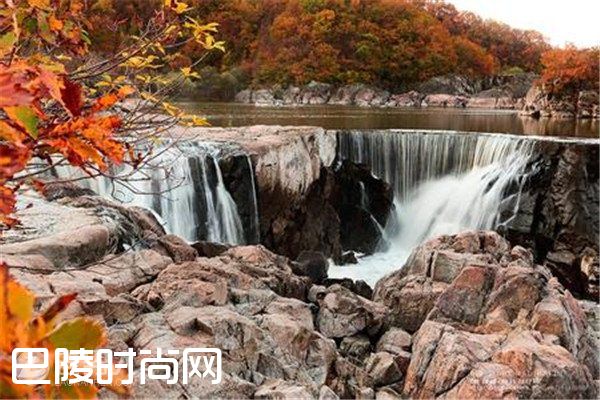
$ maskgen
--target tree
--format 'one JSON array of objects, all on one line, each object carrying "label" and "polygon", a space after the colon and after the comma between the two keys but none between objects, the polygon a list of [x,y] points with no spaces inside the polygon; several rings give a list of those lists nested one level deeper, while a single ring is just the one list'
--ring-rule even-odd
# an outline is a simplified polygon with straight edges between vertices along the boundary
[{"label": "tree", "polygon": [[[193,70],[200,60],[179,69],[174,77],[167,79],[164,75],[169,69],[169,63],[178,58],[182,47],[192,42],[201,46],[206,51],[223,48],[223,42],[214,40],[217,24],[203,24],[186,13],[191,9],[187,4],[176,0],[165,0],[139,28],[139,35],[123,36],[118,49],[107,58],[100,59],[89,52],[90,47],[88,11],[81,0],[0,0],[4,3],[0,10],[0,224],[6,228],[18,222],[12,215],[15,209],[17,189],[26,182],[43,191],[43,183],[36,177],[58,165],[69,164],[82,170],[87,178],[104,175],[126,184],[127,175],[119,175],[110,170],[110,165],[129,165],[128,173],[147,164],[152,158],[152,141],[174,124],[205,125],[206,121],[198,116],[186,114],[168,101],[168,97],[184,80],[197,78],[198,74]],[[119,102],[135,94],[139,100],[124,108]],[[159,112],[167,116],[152,117]]]},{"label": "tree", "polygon": [[598,86],[600,54],[600,48],[579,49],[572,45],[568,45],[563,49],[558,48],[550,50],[546,52],[542,55],[542,60],[543,68],[541,78],[542,83],[549,93],[558,94],[575,94],[582,90],[597,90]]}]

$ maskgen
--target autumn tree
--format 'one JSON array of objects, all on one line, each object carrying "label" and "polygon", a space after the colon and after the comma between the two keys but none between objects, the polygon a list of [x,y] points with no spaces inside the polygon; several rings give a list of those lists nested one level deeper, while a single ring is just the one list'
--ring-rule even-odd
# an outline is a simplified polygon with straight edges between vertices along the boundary
[{"label": "autumn tree", "polygon": [[564,48],[558,48],[547,51],[542,56],[542,60],[543,68],[541,76],[541,82],[549,93],[558,94],[573,94],[583,90],[598,90],[598,81],[600,74],[599,68],[600,58],[600,48],[579,49],[572,45],[568,45]]},{"label": "autumn tree", "polygon": [[[37,176],[59,165],[70,165],[80,169],[86,178],[103,175],[125,184],[129,175],[119,175],[110,165],[128,165],[127,174],[146,165],[154,157],[152,151],[157,138],[174,124],[204,125],[206,121],[198,116],[186,114],[167,100],[183,81],[199,77],[194,69],[201,60],[179,68],[176,74],[165,77],[171,62],[179,57],[182,46],[194,42],[206,52],[215,49],[223,49],[223,43],[215,40],[216,23],[204,24],[187,14],[190,9],[188,4],[174,0],[166,0],[145,21],[141,21],[136,35],[123,36],[118,48],[107,58],[100,58],[91,51],[89,11],[81,0],[0,0],[0,158],[0,224],[6,228],[17,222],[12,215],[15,208],[17,191],[25,183],[41,189],[43,185]],[[125,107],[120,103],[128,96],[137,99]]]}]

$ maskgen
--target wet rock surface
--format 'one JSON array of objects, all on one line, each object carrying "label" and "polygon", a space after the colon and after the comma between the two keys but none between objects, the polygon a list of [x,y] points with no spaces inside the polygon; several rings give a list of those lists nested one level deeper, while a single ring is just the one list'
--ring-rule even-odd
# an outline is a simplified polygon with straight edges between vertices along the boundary
[{"label": "wet rock surface", "polygon": [[323,168],[319,179],[311,185],[308,194],[299,202],[293,203],[277,216],[263,237],[263,242],[269,248],[280,254],[295,258],[303,251],[319,251],[338,262],[341,262],[343,250],[352,250],[370,254],[375,251],[382,238],[382,232],[393,206],[393,196],[390,186],[373,176],[365,166],[344,162],[339,168]]}]

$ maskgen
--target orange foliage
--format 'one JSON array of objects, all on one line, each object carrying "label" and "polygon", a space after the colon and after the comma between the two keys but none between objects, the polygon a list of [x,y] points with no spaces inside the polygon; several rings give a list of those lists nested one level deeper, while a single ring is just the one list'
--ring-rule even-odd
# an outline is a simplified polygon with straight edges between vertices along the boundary
[{"label": "orange foliage", "polygon": [[[538,32],[517,30],[499,22],[484,20],[471,13],[458,12],[453,6],[440,1],[399,0],[187,0],[193,8],[191,13],[201,15],[220,24],[220,32],[226,41],[233,44],[225,53],[212,55],[207,61],[220,70],[240,70],[256,84],[305,84],[312,80],[341,84],[359,82],[370,83],[392,89],[400,89],[433,76],[454,73],[475,77],[496,73],[501,68],[517,66],[526,71],[539,71],[541,53],[550,47]],[[108,29],[119,17],[126,21],[128,29],[132,29],[130,22],[149,10],[139,10],[136,0],[120,0],[92,17],[98,22],[91,31],[92,36],[99,39],[109,47],[123,35],[124,28]],[[184,51],[186,62],[200,58],[201,47],[189,43]]]},{"label": "orange foliage", "polygon": [[[184,14],[191,8],[182,1],[158,2],[149,19],[149,27],[143,40],[127,33],[128,44],[127,51],[117,50],[104,61],[88,63],[86,59],[91,42],[87,34],[91,26],[87,17],[91,15],[83,0],[2,0],[0,11],[0,228],[12,227],[17,221],[10,215],[14,212],[16,192],[22,183],[28,183],[39,189],[42,185],[34,179],[35,171],[24,171],[32,160],[47,163],[50,167],[61,158],[92,176],[104,173],[110,164],[117,165],[126,162],[137,167],[142,156],[133,156],[132,144],[136,139],[127,139],[128,132],[115,108],[116,103],[135,93],[172,116],[176,121],[191,125],[203,125],[206,121],[194,115],[187,115],[163,99],[157,98],[152,93],[172,82],[154,72],[164,67],[160,61],[178,57],[179,41],[194,43],[204,50],[223,49],[223,42],[215,40],[216,24],[202,24],[196,19]],[[199,75],[189,66],[182,69],[175,79],[190,79]]]},{"label": "orange foliage", "polygon": [[553,49],[546,52],[542,55],[542,59],[543,69],[541,77],[541,81],[549,92],[554,93],[575,93],[581,90],[587,89],[596,90],[598,89],[600,54],[600,48],[582,49],[578,49],[572,45],[568,45],[563,49]]},{"label": "orange foliage", "polygon": [[[58,323],[59,314],[76,298],[76,294],[68,294],[60,297],[41,314],[35,315],[33,311],[35,299],[32,293],[11,277],[5,264],[0,262],[0,398],[39,398],[43,396],[50,398],[93,398],[99,390],[96,386],[83,383],[69,385],[65,382],[60,384],[48,384],[43,386],[16,384],[12,382],[12,353],[15,348],[47,348],[51,356],[56,348],[64,348],[72,350],[86,349],[93,350],[105,345],[107,341],[106,331],[98,322],[88,318],[77,318]],[[117,393],[126,394],[130,391],[122,383],[125,375],[113,367],[115,378],[109,388]],[[47,374],[40,379],[49,379],[54,376],[56,366],[54,357],[49,356]]]}]

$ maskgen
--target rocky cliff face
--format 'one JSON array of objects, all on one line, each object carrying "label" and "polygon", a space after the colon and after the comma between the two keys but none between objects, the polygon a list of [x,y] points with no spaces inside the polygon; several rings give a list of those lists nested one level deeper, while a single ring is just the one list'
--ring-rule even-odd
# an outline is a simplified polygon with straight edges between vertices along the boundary
[{"label": "rocky cliff face", "polygon": [[583,142],[563,143],[549,141],[541,143],[541,149],[538,154],[531,162],[531,174],[525,178],[524,186],[518,199],[516,196],[507,201],[507,206],[518,200],[519,206],[517,215],[505,226],[507,237],[513,242],[532,248],[537,262],[545,263],[566,287],[581,296],[598,297],[598,282],[599,204],[599,148],[597,144],[587,144]]}]

